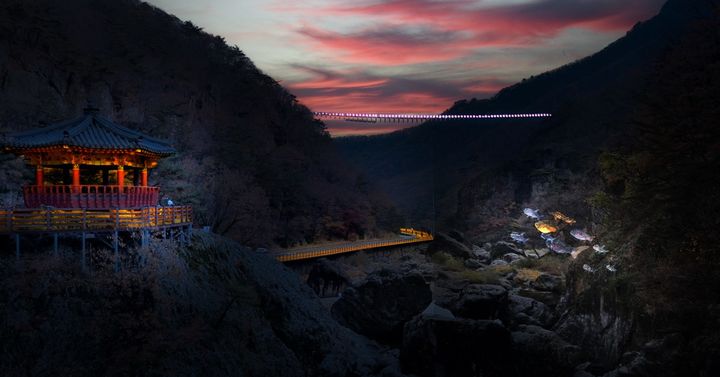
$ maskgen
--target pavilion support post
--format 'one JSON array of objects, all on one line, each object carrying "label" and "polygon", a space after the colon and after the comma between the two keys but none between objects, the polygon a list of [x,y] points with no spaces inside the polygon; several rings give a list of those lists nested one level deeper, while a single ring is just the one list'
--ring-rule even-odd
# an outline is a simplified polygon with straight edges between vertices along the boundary
[{"label": "pavilion support post", "polygon": [[43,186],[44,184],[44,174],[43,165],[39,163],[36,167],[36,186]]},{"label": "pavilion support post", "polygon": [[113,246],[115,262],[115,272],[119,272],[120,268],[119,246],[119,237],[118,232],[116,229],[113,233]]},{"label": "pavilion support post", "polygon": [[148,229],[143,228],[141,232],[141,247],[144,248],[148,247],[149,245],[149,233]]},{"label": "pavilion support post", "polygon": [[20,244],[20,234],[18,233],[15,234],[16,260],[19,260],[20,258],[21,249]]},{"label": "pavilion support post", "polygon": [[125,175],[124,167],[122,166],[118,166],[117,171],[117,184],[121,189],[124,185]]},{"label": "pavilion support post", "polygon": [[74,189],[74,190],[78,190],[80,186],[80,166],[79,164],[75,164],[73,165],[72,174],[72,185]]},{"label": "pavilion support post", "polygon": [[55,256],[55,258],[58,254],[58,233],[54,233],[53,236],[53,256]]},{"label": "pavilion support post", "polygon": [[81,234],[81,256],[82,270],[85,271],[87,270],[86,263],[86,233],[83,231]]},{"label": "pavilion support post", "polygon": [[147,168],[143,168],[141,172],[141,186],[146,187],[148,186],[148,170]]}]

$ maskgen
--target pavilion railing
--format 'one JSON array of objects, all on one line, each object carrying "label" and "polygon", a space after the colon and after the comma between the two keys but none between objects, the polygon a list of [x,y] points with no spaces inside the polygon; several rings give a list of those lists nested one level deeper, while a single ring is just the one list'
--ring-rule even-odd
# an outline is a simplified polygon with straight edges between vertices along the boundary
[{"label": "pavilion railing", "polygon": [[47,186],[25,186],[23,190],[25,205],[29,208],[37,208],[43,206],[51,206],[61,208],[108,208],[119,207],[126,208],[148,206],[155,206],[159,199],[159,187],[141,186],[129,186],[83,185],[78,186],[66,185],[49,185]]},{"label": "pavilion railing", "polygon": [[155,207],[131,208],[110,208],[102,209],[86,208],[60,209],[56,208],[38,209],[16,209],[0,210],[0,234],[18,233],[73,232],[88,231],[86,232],[120,231],[192,225],[192,206],[172,206],[164,207]]}]

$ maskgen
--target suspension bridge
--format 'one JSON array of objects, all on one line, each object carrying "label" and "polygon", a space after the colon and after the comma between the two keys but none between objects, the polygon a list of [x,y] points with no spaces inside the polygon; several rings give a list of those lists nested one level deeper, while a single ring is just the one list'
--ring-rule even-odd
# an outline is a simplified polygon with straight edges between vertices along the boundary
[{"label": "suspension bridge", "polygon": [[549,118],[553,115],[549,113],[522,113],[500,114],[439,114],[387,113],[365,113],[343,112],[314,112],[313,114],[316,118],[323,119],[342,120],[354,122],[376,123],[379,122],[411,122],[434,121],[467,120],[506,119],[536,119]]}]

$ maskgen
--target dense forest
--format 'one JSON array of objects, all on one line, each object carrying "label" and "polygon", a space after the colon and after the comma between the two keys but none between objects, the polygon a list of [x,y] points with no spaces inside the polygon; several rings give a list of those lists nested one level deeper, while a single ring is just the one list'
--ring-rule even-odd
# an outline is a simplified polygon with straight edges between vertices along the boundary
[{"label": "dense forest", "polygon": [[[172,158],[162,161],[158,170],[151,172],[150,184],[158,186],[177,203],[193,205],[197,225],[210,225],[214,231],[252,246],[287,246],[328,239],[349,239],[369,236],[396,228],[401,222],[386,199],[372,189],[367,180],[347,166],[338,156],[322,123],[314,119],[308,109],[274,80],[260,71],[238,47],[227,45],[223,38],[208,34],[190,22],[184,22],[146,3],[137,0],[103,1],[80,0],[68,2],[10,0],[0,4],[0,131],[5,132],[28,129],[79,116],[89,100],[100,108],[102,114],[124,125],[169,141],[181,152]],[[9,179],[3,182],[4,206],[13,205],[21,183],[31,177],[16,173],[21,164],[4,162],[2,168]]]},{"label": "dense forest", "polygon": [[[655,80],[648,83],[638,100],[630,135],[624,144],[608,151],[599,157],[599,168],[605,185],[589,199],[602,229],[612,240],[612,246],[621,252],[617,259],[626,270],[610,281],[593,281],[593,287],[616,299],[621,306],[639,317],[635,343],[657,334],[681,334],[668,357],[669,373],[680,374],[709,369],[708,360],[718,360],[720,336],[717,329],[720,276],[720,238],[717,232],[720,222],[714,213],[720,205],[720,137],[720,21],[716,18],[697,23],[683,44],[673,46],[661,63],[653,67]],[[594,288],[584,294],[600,296]]]}]

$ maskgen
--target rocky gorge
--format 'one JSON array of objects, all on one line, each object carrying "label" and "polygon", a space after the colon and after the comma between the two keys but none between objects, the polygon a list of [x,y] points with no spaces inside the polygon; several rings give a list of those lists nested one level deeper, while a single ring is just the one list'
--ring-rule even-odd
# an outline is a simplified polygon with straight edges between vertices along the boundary
[{"label": "rocky gorge", "polygon": [[599,295],[597,307],[582,301],[587,297],[579,294],[578,287],[599,276],[583,269],[594,250],[581,247],[577,256],[559,255],[542,248],[527,248],[502,240],[478,246],[467,241],[459,231],[440,235],[432,245],[370,261],[367,256],[343,257],[333,260],[324,259],[314,263],[336,271],[346,271],[355,277],[348,280],[348,287],[340,292],[329,309],[334,319],[355,332],[397,351],[403,373],[420,376],[606,376],[645,376],[674,375],[675,371],[664,369],[678,354],[679,334],[670,334],[639,344],[633,344],[633,333],[638,323],[631,313],[621,312],[611,296]]}]

